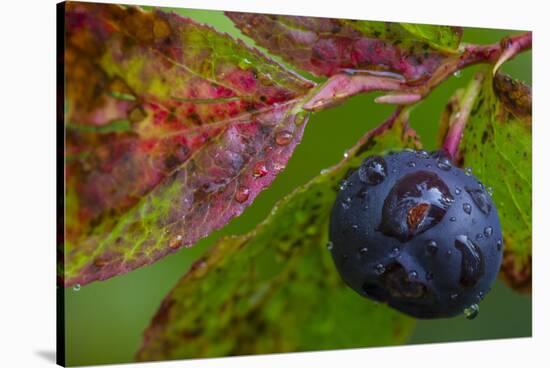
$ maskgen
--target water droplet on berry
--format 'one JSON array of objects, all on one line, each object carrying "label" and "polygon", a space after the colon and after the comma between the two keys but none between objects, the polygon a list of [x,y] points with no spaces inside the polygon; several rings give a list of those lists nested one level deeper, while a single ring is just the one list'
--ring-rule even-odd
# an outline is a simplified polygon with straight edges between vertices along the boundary
[{"label": "water droplet on berry", "polygon": [[490,213],[491,208],[491,204],[489,199],[484,190],[480,189],[478,189],[466,188],[466,190],[469,194],[474,202],[481,212],[483,212],[486,216]]},{"label": "water droplet on berry", "polygon": [[476,240],[480,240],[483,239],[483,234],[479,233],[477,234],[476,235]]},{"label": "water droplet on berry", "polygon": [[242,186],[238,188],[235,194],[235,200],[240,203],[243,203],[249,198],[250,192],[249,188]]},{"label": "water droplet on berry", "polygon": [[385,272],[385,268],[384,265],[380,264],[377,264],[375,268],[376,273],[379,275],[383,274]]},{"label": "water droplet on berry", "polygon": [[499,239],[496,244],[497,246],[497,251],[499,251],[499,253],[502,249],[502,244],[503,244],[502,240]]},{"label": "water droplet on berry", "polygon": [[412,168],[414,168],[416,165],[417,164],[413,161],[409,161],[407,165]]},{"label": "water droplet on berry", "polygon": [[493,232],[493,231],[492,227],[489,226],[484,229],[484,234],[486,238],[487,236],[487,238],[491,236]]},{"label": "water droplet on berry", "polygon": [[351,226],[353,230],[357,230],[358,229],[358,225],[356,224],[354,224]]},{"label": "water droplet on berry", "polygon": [[450,218],[450,220],[451,222],[455,222],[456,220],[456,216],[455,218],[454,216]]},{"label": "water droplet on berry", "polygon": [[463,209],[465,213],[469,215],[470,214],[471,214],[472,207],[471,206],[469,203],[464,203],[463,205]]},{"label": "water droplet on berry", "polygon": [[351,199],[352,198],[348,197],[341,203],[343,209],[346,210],[350,208],[351,204]]},{"label": "water droplet on berry", "polygon": [[437,164],[438,168],[445,171],[449,171],[451,169],[452,165],[450,161],[447,157],[439,157],[438,160]]},{"label": "water droplet on berry", "polygon": [[458,187],[456,187],[455,190],[455,194],[457,195],[461,194],[462,190]]},{"label": "water droplet on berry", "polygon": [[429,154],[428,152],[424,150],[419,150],[421,151],[417,151],[416,156],[420,158],[426,159],[429,158]]},{"label": "water droplet on berry", "polygon": [[460,283],[466,287],[471,287],[475,285],[484,273],[484,263],[481,251],[478,245],[473,242],[465,235],[458,235],[455,240],[455,247],[462,253]]},{"label": "water droplet on berry", "polygon": [[376,185],[382,182],[386,178],[387,174],[387,166],[385,161],[382,157],[374,156],[369,158],[362,164],[358,170],[358,176],[361,181],[367,184]]},{"label": "water droplet on berry", "polygon": [[436,254],[439,248],[437,242],[433,240],[431,240],[427,242],[426,247],[428,253],[433,255]]},{"label": "water droplet on berry", "polygon": [[410,271],[408,275],[409,275],[409,280],[413,280],[417,279],[418,275],[419,274],[415,271],[414,270]]},{"label": "water droplet on berry", "polygon": [[364,248],[361,248],[359,252],[361,256],[363,256],[367,254],[368,252],[368,248],[366,247],[362,247]]},{"label": "water droplet on berry", "polygon": [[261,177],[265,176],[268,172],[266,165],[264,162],[257,162],[254,167],[253,169],[253,173],[252,173],[254,177]]},{"label": "water droplet on berry", "polygon": [[400,254],[400,249],[397,247],[395,247],[391,250],[390,257],[395,258],[399,256]]},{"label": "water droplet on berry", "polygon": [[479,312],[479,306],[476,304],[472,304],[471,306],[467,307],[464,311],[464,313],[467,319],[471,320],[477,317],[477,316]]},{"label": "water droplet on berry", "polygon": [[467,176],[471,176],[472,174],[472,169],[470,167],[466,167],[464,171]]},{"label": "water droplet on berry", "polygon": [[403,242],[433,227],[441,221],[454,199],[451,195],[447,186],[439,176],[434,173],[425,171],[417,171],[406,175],[397,181],[385,199],[382,211],[382,220],[378,229],[386,235],[394,237]]},{"label": "water droplet on berry", "polygon": [[277,132],[275,136],[275,141],[277,145],[281,146],[285,146],[289,144],[292,141],[293,137],[293,133],[289,131],[285,130],[284,130]]}]

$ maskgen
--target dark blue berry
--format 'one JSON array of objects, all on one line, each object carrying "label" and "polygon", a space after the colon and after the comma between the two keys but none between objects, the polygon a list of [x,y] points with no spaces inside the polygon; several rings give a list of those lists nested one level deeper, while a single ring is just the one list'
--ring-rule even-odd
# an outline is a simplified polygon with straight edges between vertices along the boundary
[{"label": "dark blue berry", "polygon": [[438,318],[451,317],[472,309],[480,300],[479,295],[486,295],[497,275],[502,259],[502,235],[498,215],[490,195],[481,183],[472,174],[454,166],[441,151],[428,155],[413,151],[403,151],[383,157],[375,156],[366,159],[361,166],[347,178],[332,210],[329,235],[332,246],[331,251],[336,267],[347,285],[363,296],[384,303],[404,313],[419,318]]}]

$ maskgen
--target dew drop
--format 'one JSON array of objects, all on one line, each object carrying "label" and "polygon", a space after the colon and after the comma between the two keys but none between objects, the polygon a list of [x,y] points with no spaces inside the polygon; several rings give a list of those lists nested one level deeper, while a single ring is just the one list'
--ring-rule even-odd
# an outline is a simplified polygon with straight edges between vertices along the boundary
[{"label": "dew drop", "polygon": [[367,254],[368,252],[368,248],[366,247],[364,247],[360,249],[359,252],[361,256],[363,256]]},{"label": "dew drop", "polygon": [[434,255],[436,254],[439,248],[437,242],[433,240],[429,240],[426,245],[426,249],[429,254]]},{"label": "dew drop", "polygon": [[394,185],[384,201],[382,212],[382,220],[378,228],[384,235],[392,236],[403,242],[433,227],[443,219],[453,199],[446,184],[435,173],[424,171],[417,171],[404,176]]},{"label": "dew drop", "polygon": [[409,280],[413,280],[417,279],[418,275],[419,274],[415,271],[413,270],[409,272],[408,277],[409,275]]},{"label": "dew drop", "polygon": [[326,246],[329,251],[333,249],[333,245],[334,246],[332,241],[329,241]]},{"label": "dew drop", "polygon": [[453,74],[454,77],[459,78],[460,78],[462,74],[461,70],[456,70]]},{"label": "dew drop", "polygon": [[80,291],[81,287],[81,286],[80,284],[76,284],[73,286],[73,290],[76,292]]},{"label": "dew drop", "polygon": [[285,146],[289,144],[292,141],[293,137],[293,133],[289,131],[285,130],[284,130],[277,132],[275,136],[275,141],[277,145],[281,146]]},{"label": "dew drop", "polygon": [[449,294],[451,295],[449,296],[452,301],[456,300],[458,298],[458,294],[456,293],[451,293],[453,294]]},{"label": "dew drop", "polygon": [[380,264],[377,264],[375,268],[376,273],[379,275],[383,274],[385,272],[385,268],[384,265]]},{"label": "dew drop", "polygon": [[486,215],[490,214],[491,209],[491,205],[490,200],[487,195],[485,191],[481,189],[478,189],[466,188],[466,190],[469,194],[474,202],[481,212],[482,212]]},{"label": "dew drop", "polygon": [[478,245],[473,242],[465,235],[458,235],[455,240],[455,247],[462,253],[460,283],[466,287],[471,287],[475,285],[484,273],[484,263],[481,250]]},{"label": "dew drop", "polygon": [[456,216],[455,218],[454,216],[450,218],[450,220],[451,222],[455,222],[456,220]]},{"label": "dew drop", "polygon": [[256,178],[265,176],[268,172],[268,170],[265,163],[263,162],[257,162],[254,167],[253,170],[253,176],[256,177]]},{"label": "dew drop", "polygon": [[382,157],[378,156],[373,156],[364,161],[360,167],[358,171],[358,176],[360,180],[364,183],[371,185],[376,185],[382,182],[386,178],[387,174],[387,166],[385,161]]},{"label": "dew drop", "polygon": [[452,251],[451,250],[447,250],[446,253],[447,257],[450,257],[452,255]]},{"label": "dew drop", "polygon": [[484,295],[483,291],[480,291],[477,296],[478,301],[482,301],[484,297]]},{"label": "dew drop", "polygon": [[358,225],[356,224],[354,224],[351,226],[353,230],[357,230],[358,229]]},{"label": "dew drop", "polygon": [[416,156],[420,158],[426,159],[429,158],[429,154],[428,152],[424,150],[419,150],[421,151],[417,151]]},{"label": "dew drop", "polygon": [[413,161],[409,161],[407,165],[412,168],[416,167],[416,163]]},{"label": "dew drop", "polygon": [[464,203],[463,205],[463,209],[465,213],[469,215],[470,214],[471,214],[472,207],[471,206],[469,203]]},{"label": "dew drop", "polygon": [[472,169],[470,167],[466,167],[464,171],[467,176],[471,176],[472,174]]},{"label": "dew drop", "polygon": [[465,309],[464,308],[464,313],[467,319],[472,320],[477,317],[477,316],[479,312],[479,307],[477,304],[473,304]]},{"label": "dew drop", "polygon": [[456,187],[455,190],[455,194],[457,195],[461,194],[462,190],[458,187]]},{"label": "dew drop", "polygon": [[250,192],[249,188],[242,186],[240,186],[237,190],[235,194],[235,200],[239,203],[243,203],[249,198]]},{"label": "dew drop", "polygon": [[487,187],[487,191],[490,196],[494,195],[493,194],[493,188],[491,187]]},{"label": "dew drop", "polygon": [[444,171],[448,171],[451,169],[452,165],[450,161],[447,157],[439,157],[437,163],[438,168]]},{"label": "dew drop", "polygon": [[341,181],[339,186],[339,190],[342,191],[346,189],[348,185],[347,179],[346,181],[345,179]]},{"label": "dew drop", "polygon": [[485,237],[489,238],[492,234],[493,232],[493,228],[489,226],[484,229],[484,233]]},{"label": "dew drop", "polygon": [[480,240],[483,239],[483,234],[479,233],[477,234],[476,235],[476,240]]},{"label": "dew drop", "polygon": [[343,209],[346,210],[350,208],[351,204],[351,199],[352,198],[348,197],[342,202],[342,205],[341,203]]},{"label": "dew drop", "polygon": [[343,155],[343,157],[347,159],[349,156],[349,155],[348,151],[345,151]]},{"label": "dew drop", "polygon": [[395,247],[391,250],[390,257],[395,258],[399,256],[400,254],[400,249],[397,247]]},{"label": "dew drop", "polygon": [[502,244],[503,244],[502,240],[499,239],[496,244],[497,248],[497,250],[499,253],[502,249]]}]

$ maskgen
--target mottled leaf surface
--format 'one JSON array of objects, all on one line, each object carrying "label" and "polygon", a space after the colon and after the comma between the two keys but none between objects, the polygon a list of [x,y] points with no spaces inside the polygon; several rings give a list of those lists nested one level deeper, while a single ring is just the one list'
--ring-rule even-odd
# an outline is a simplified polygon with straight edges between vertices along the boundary
[{"label": "mottled leaf surface", "polygon": [[429,43],[431,47],[450,52],[456,51],[462,38],[463,31],[461,27],[443,26],[422,24],[404,23],[400,23],[400,25],[412,34]]},{"label": "mottled leaf surface", "polygon": [[65,285],[84,284],[97,279],[105,279],[152,262],[182,246],[189,246],[241,213],[284,167],[302,135],[307,118],[296,106],[314,85],[229,36],[175,14],[114,5],[70,2],[66,6],[65,52],[66,206],[65,253]]},{"label": "mottled leaf surface", "polygon": [[359,296],[344,285],[334,266],[329,252],[326,248],[328,217],[341,180],[367,156],[394,148],[419,145],[413,132],[396,123],[393,128],[373,131],[350,151],[348,158],[281,200],[265,221],[249,234],[222,239],[210,249],[204,257],[199,259],[166,297],[145,333],[143,344],[136,357],[141,361],[313,350],[392,345],[404,342],[412,331],[414,320],[383,305],[379,305]]},{"label": "mottled leaf surface", "polygon": [[501,273],[505,280],[516,290],[529,292],[531,288],[532,204],[532,147],[531,124],[531,88],[503,74],[497,74],[494,79],[489,71],[485,78],[484,84],[467,124],[461,144],[461,153],[466,167],[472,167],[474,174],[487,186],[493,189],[493,200],[498,209],[504,235],[504,257]]},{"label": "mottled leaf surface", "polygon": [[371,21],[261,14],[225,12],[242,32],[273,53],[280,56],[290,63],[319,76],[331,76],[340,72],[370,71],[372,73],[391,73],[410,82],[422,80],[430,76],[446,57],[457,48],[463,32],[458,28],[439,26],[409,25],[403,26],[398,23]]}]

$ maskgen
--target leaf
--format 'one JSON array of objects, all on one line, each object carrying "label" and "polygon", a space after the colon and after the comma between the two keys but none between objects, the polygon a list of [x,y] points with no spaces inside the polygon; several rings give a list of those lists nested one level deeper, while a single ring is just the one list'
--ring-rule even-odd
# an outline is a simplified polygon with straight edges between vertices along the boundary
[{"label": "leaf", "polygon": [[284,167],[301,138],[307,117],[300,109],[300,102],[314,85],[238,41],[209,27],[171,13],[114,5],[70,2],[66,4],[65,23],[65,70],[66,188],[65,285],[82,284],[111,277],[155,261],[182,246],[189,246],[241,213]]},{"label": "leaf", "polygon": [[504,235],[504,257],[500,275],[517,291],[530,292],[531,288],[532,206],[532,175],[531,88],[503,74],[497,74],[493,79],[491,73],[487,71],[483,87],[467,124],[461,144],[461,152],[465,166],[472,167],[474,173],[485,185],[494,188],[493,200],[498,210]]},{"label": "leaf", "polygon": [[460,43],[462,36],[464,30],[460,27],[444,26],[420,24],[404,23],[400,23],[400,25],[412,34],[426,41],[434,48],[449,52],[456,51]]},{"label": "leaf", "polygon": [[339,182],[367,156],[407,145],[418,145],[413,132],[399,124],[394,124],[392,129],[386,127],[372,131],[350,151],[347,159],[279,201],[267,219],[246,235],[224,238],[212,247],[203,258],[197,261],[164,300],[144,335],[143,344],[136,357],[141,361],[344,348],[398,344],[406,340],[412,331],[414,320],[391,309],[360,297],[344,285],[333,264],[330,254],[326,248],[328,219],[330,210],[337,193]]},{"label": "leaf", "polygon": [[428,26],[417,26],[414,31],[408,30],[398,23],[371,21],[261,14],[226,12],[226,14],[244,34],[252,38],[259,45],[296,66],[319,76],[330,76],[343,72],[367,72],[383,75],[388,75],[409,81],[418,81],[429,77],[448,55],[448,51],[454,50],[453,45],[461,40],[461,31],[450,27]]}]

